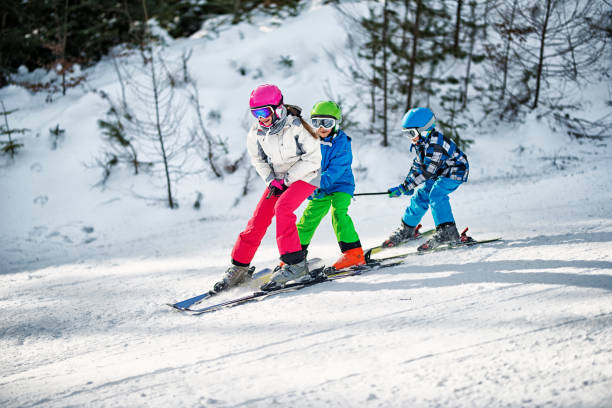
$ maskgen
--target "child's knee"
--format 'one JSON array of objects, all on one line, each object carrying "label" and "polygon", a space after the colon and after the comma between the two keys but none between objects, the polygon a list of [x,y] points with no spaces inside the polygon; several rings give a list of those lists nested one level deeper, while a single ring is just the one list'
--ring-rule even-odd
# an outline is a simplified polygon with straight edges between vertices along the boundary
[{"label": "child's knee", "polygon": [[336,219],[340,219],[345,218],[348,216],[348,207],[334,208],[336,207],[332,208],[332,217]]}]

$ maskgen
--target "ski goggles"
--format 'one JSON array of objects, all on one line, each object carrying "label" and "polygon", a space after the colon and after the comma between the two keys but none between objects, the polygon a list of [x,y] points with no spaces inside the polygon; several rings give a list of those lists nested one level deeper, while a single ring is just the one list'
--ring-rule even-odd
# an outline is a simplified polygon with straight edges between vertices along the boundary
[{"label": "ski goggles", "polygon": [[417,128],[405,128],[401,130],[403,131],[401,132],[407,133],[410,138],[415,138],[413,137],[421,136],[425,137],[429,131],[428,130],[424,130],[420,132],[419,131]]},{"label": "ski goggles", "polygon": [[316,129],[320,128],[321,127],[325,129],[329,129],[333,128],[336,124],[336,120],[332,118],[312,118],[311,120],[312,126]]},{"label": "ski goggles", "polygon": [[263,107],[251,108],[251,112],[254,117],[258,119],[262,118],[266,118],[273,114],[274,110],[271,106],[265,106]]}]

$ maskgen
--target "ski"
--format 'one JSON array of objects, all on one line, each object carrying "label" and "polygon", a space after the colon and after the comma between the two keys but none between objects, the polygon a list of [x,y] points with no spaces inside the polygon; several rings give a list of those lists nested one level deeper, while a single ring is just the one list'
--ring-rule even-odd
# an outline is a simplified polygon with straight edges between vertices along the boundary
[{"label": "ski", "polygon": [[392,258],[392,259],[377,260],[367,264],[355,266],[338,270],[332,267],[321,267],[314,270],[315,274],[318,272],[323,271],[327,277],[322,279],[305,282],[291,282],[280,288],[267,291],[258,291],[248,295],[198,309],[187,309],[186,311],[195,316],[237,306],[241,304],[263,299],[272,296],[284,293],[295,291],[321,283],[330,282],[348,277],[360,275],[365,272],[370,270],[396,266],[402,264],[404,260]]},{"label": "ski", "polygon": [[396,255],[380,258],[372,259],[364,265],[360,265],[338,270],[332,267],[320,267],[313,270],[315,276],[321,271],[325,273],[326,278],[305,282],[290,282],[284,286],[279,288],[266,291],[260,290],[244,296],[232,299],[219,303],[196,309],[188,307],[182,310],[193,315],[199,315],[212,312],[257,300],[262,300],[268,297],[284,293],[295,291],[321,283],[342,279],[347,277],[360,275],[367,271],[384,268],[398,266],[404,263],[406,258],[412,255],[420,255],[447,250],[473,246],[483,244],[499,241],[503,238],[499,237],[497,238],[482,240],[475,240],[471,239],[466,241],[437,247],[427,251],[413,251]]},{"label": "ski", "polygon": [[421,251],[416,250],[406,253],[380,258],[375,258],[369,259],[373,262],[379,262],[397,259],[402,259],[414,255],[425,255],[431,253],[474,246],[477,245],[500,241],[502,240],[501,236],[496,238],[489,239],[483,240],[474,240],[467,242],[463,242],[443,245],[429,250]]},{"label": "ski", "polygon": [[[267,291],[257,291],[250,294],[223,302],[198,309],[186,309],[186,311],[191,312],[192,315],[198,315],[213,312],[218,310],[235,306],[244,303],[265,298],[271,296],[301,289],[321,283],[340,279],[345,277],[358,275],[362,273],[362,269],[350,269],[348,270],[334,271],[324,279],[320,279],[306,282],[290,282],[280,288]],[[324,271],[326,267],[319,267],[312,272]]]},{"label": "ski", "polygon": [[[227,291],[235,288],[230,288],[220,291],[211,290],[187,299],[174,303],[166,303],[166,305],[180,311],[188,311],[189,308],[221,293],[225,293]],[[264,268],[256,272],[254,266],[250,266],[249,273],[251,278],[239,286],[255,286],[259,288],[262,285],[268,282],[270,278],[275,271],[275,269],[268,268]],[[322,260],[319,258],[313,258],[309,263],[317,263]]]},{"label": "ski", "polygon": [[379,253],[388,249],[393,249],[401,247],[406,245],[412,242],[432,235],[436,232],[435,228],[420,232],[422,225],[419,223],[415,229],[415,233],[414,237],[409,240],[403,242],[396,246],[392,247],[386,247],[382,246],[382,244],[375,247],[370,248],[363,252],[367,263],[369,261],[372,255]]},{"label": "ski", "polygon": [[[182,311],[186,311],[190,307],[221,293],[226,291],[221,291],[217,292],[213,290],[208,291],[203,293],[187,299],[174,303],[165,304],[177,310]],[[246,282],[244,282],[249,284],[256,280],[259,283],[264,283],[268,281],[273,271],[269,268],[265,268],[255,273],[255,267],[251,266],[249,269],[249,274],[251,275],[251,279]]]}]

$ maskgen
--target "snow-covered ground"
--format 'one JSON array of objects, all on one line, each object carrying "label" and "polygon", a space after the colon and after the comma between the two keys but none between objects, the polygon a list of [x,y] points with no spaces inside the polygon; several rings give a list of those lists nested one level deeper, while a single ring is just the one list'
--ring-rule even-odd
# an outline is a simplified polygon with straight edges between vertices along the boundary
[{"label": "snow-covered ground", "polygon": [[[207,192],[202,211],[193,211],[188,202],[175,212],[124,193],[141,188],[143,181],[113,179],[106,191],[91,188],[100,174],[83,166],[98,150],[100,142],[96,121],[108,109],[96,94],[77,90],[49,105],[41,97],[13,87],[0,90],[7,108],[19,108],[13,126],[33,128],[20,157],[0,169],[0,407],[131,406],[286,407],[370,407],[495,406],[612,407],[612,149],[607,142],[577,143],[532,118],[519,128],[472,135],[477,143],[470,149],[471,179],[450,197],[457,221],[477,238],[504,237],[499,243],[407,258],[405,264],[197,317],[183,315],[163,305],[208,290],[227,266],[231,246],[247,220],[264,184],[255,179],[252,192],[233,208],[243,175],[229,176],[221,183],[203,177],[201,186],[183,185],[184,198],[201,188]],[[227,72],[229,58],[264,66],[257,47],[280,30],[280,56],[290,51],[291,34],[318,21],[325,29],[301,43],[304,67],[286,77],[270,69],[268,82],[279,82],[298,104],[306,107],[325,97],[312,81],[335,75],[323,58],[335,17],[329,7],[314,7],[299,18],[265,31],[244,24],[227,31],[216,41],[179,40],[172,49],[194,48],[193,64],[214,60],[219,64],[201,85],[214,95],[223,118],[217,131],[231,133],[234,146],[243,141],[242,110],[233,121],[233,105],[242,104],[258,81]],[[352,135],[359,192],[379,191],[402,181],[411,163],[404,148],[384,149],[371,137]],[[350,210],[365,247],[379,244],[398,224],[408,198],[357,197]],[[321,223],[309,254],[331,261],[339,254],[329,219]],[[259,267],[274,266],[278,256],[272,226],[253,262]],[[92,87],[112,89],[113,70],[104,62],[91,71]],[[45,134],[58,121],[68,130],[61,149],[50,150]],[[220,299],[249,292],[243,287]],[[229,51],[241,32],[249,34]],[[431,215],[425,216],[424,229],[432,226]]]}]

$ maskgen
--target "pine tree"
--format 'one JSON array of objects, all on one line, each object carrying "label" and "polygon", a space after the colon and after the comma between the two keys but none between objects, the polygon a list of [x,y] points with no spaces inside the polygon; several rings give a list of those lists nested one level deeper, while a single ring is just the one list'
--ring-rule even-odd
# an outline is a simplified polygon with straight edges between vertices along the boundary
[{"label": "pine tree", "polygon": [[401,1],[395,0],[394,5],[396,18],[391,22],[392,26],[390,30],[395,34],[391,40],[392,58],[392,63],[395,80],[392,88],[399,90],[399,94],[403,99],[403,104],[394,106],[402,113],[429,98],[434,93],[433,86],[441,78],[437,78],[437,68],[450,52],[451,48],[448,44],[448,26],[446,22],[450,16],[444,7],[436,7],[437,3],[427,0],[407,0]]},{"label": "pine tree", "polygon": [[15,139],[13,135],[23,134],[29,130],[25,128],[18,129],[14,129],[9,126],[8,116],[17,111],[17,109],[7,111],[4,102],[0,101],[2,109],[1,115],[2,114],[4,123],[0,124],[0,136],[6,136],[6,140],[0,140],[1,151],[6,154],[10,155],[11,159],[13,159],[18,150],[24,147],[24,145],[19,139]]},{"label": "pine tree", "polygon": [[[107,94],[102,94],[103,98],[111,105],[107,112],[106,119],[101,119],[97,122],[107,146],[111,152],[105,152],[105,156],[110,157],[112,162],[113,166],[122,163],[126,163],[132,166],[135,175],[138,175],[141,167],[150,167],[153,163],[141,161],[135,145],[134,137],[127,134],[125,123],[132,122],[132,117],[128,105],[124,102],[118,108]],[[108,163],[108,160],[102,160],[101,163]],[[105,164],[103,168],[109,168]],[[108,174],[105,178],[107,180]]]},{"label": "pine tree", "polygon": [[383,31],[384,9],[381,5],[370,2],[366,16],[362,16],[346,5],[336,5],[337,9],[344,18],[344,24],[346,28],[348,37],[345,58],[349,62],[344,66],[339,65],[335,55],[330,55],[334,63],[351,87],[359,94],[368,95],[366,106],[369,110],[369,131],[374,134],[380,134],[385,144],[386,136],[382,122],[384,117],[383,100],[383,40]]},{"label": "pine tree", "polygon": [[369,16],[359,19],[359,24],[363,30],[362,39],[364,40],[353,42],[353,46],[359,50],[357,56],[366,61],[368,67],[366,75],[359,75],[357,70],[353,70],[355,80],[364,79],[368,85],[370,101],[369,106],[371,112],[370,127],[370,131],[373,132],[380,127],[377,124],[379,120],[379,116],[377,107],[379,98],[378,94],[379,90],[382,86],[382,82],[378,69],[382,39],[382,18],[379,16],[377,8],[369,7]]},{"label": "pine tree", "polygon": [[444,113],[436,115],[436,118],[444,134],[452,139],[458,145],[460,149],[467,149],[473,142],[473,140],[462,136],[460,131],[468,127],[463,115],[464,109],[461,102],[462,96],[462,91],[457,88],[450,88],[447,92],[440,97],[440,105]]},{"label": "pine tree", "polygon": [[[178,151],[184,150],[184,146],[175,146],[173,151],[173,144],[169,141],[178,138],[181,109],[174,104],[174,94],[173,77],[164,61],[161,53],[157,49],[149,30],[146,24],[143,39],[144,48],[142,52],[145,79],[148,83],[143,83],[133,88],[142,102],[153,109],[153,115],[148,114],[143,118],[134,117],[139,130],[138,134],[142,141],[143,147],[149,150],[151,157],[156,155],[161,160],[163,175],[165,181],[168,205],[173,210],[177,205],[173,196],[171,169],[172,159]],[[148,16],[146,0],[142,0],[142,4],[146,21],[148,21]]]}]

